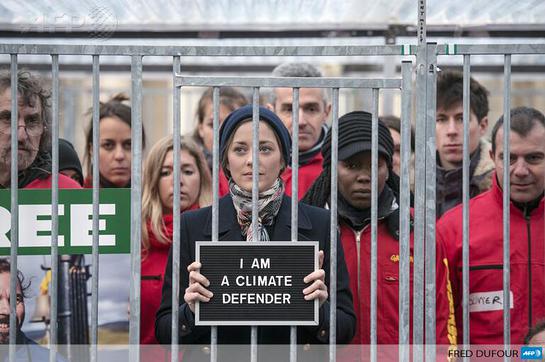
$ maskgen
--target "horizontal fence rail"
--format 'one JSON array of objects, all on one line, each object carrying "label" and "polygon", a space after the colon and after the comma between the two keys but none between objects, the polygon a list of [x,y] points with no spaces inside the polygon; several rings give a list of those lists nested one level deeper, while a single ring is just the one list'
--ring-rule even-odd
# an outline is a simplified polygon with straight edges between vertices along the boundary
[{"label": "horizontal fence rail", "polygon": [[89,44],[81,45],[65,44],[61,45],[53,44],[0,44],[0,53],[13,54],[40,54],[47,55],[51,54],[66,55],[93,55],[98,54],[102,55],[153,56],[263,56],[269,57],[274,56],[376,56],[401,55],[408,55],[409,48],[401,45],[335,46],[218,46],[149,46],[127,45],[111,45]]},{"label": "horizontal fence rail", "polygon": [[178,76],[176,81],[178,86],[193,86],[210,87],[215,86],[219,87],[223,86],[242,87],[286,87],[309,88],[401,88],[401,79],[373,79],[330,77],[332,78],[323,77],[319,78],[303,77],[209,77],[187,76]]}]

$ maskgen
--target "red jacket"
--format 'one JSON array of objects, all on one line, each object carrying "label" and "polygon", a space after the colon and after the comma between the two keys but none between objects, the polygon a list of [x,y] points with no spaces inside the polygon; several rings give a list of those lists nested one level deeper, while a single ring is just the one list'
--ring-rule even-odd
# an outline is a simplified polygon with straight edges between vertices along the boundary
[{"label": "red jacket", "polygon": [[[302,199],[308,190],[312,185],[316,179],[321,174],[323,167],[322,169],[323,156],[319,152],[316,156],[303,166],[299,167],[298,190],[298,200]],[[283,173],[281,177],[285,184],[285,194],[291,197],[292,179],[292,169],[288,167]],[[220,168],[219,181],[219,196],[222,197],[229,193],[228,179]]]},{"label": "red jacket", "polygon": [[[140,344],[158,344],[155,335],[155,316],[160,304],[165,270],[170,249],[172,244],[173,226],[173,215],[165,215],[163,218],[165,225],[164,231],[169,240],[166,244],[158,241],[151,229],[151,225],[147,222],[148,234],[148,239],[150,243],[150,248],[146,251],[142,250],[141,263],[141,311]],[[196,204],[186,210],[198,209],[198,205]]]},{"label": "red jacket", "polygon": [[[377,233],[377,306],[377,343],[397,345],[399,340],[399,242],[388,232],[387,221],[379,219]],[[370,277],[371,235],[371,228],[368,224],[360,233],[356,232],[344,223],[341,223],[341,238],[350,280],[355,312],[357,317],[357,326],[353,344],[370,344]],[[438,344],[447,345],[454,345],[456,341],[456,327],[454,323],[454,312],[444,247],[438,243],[436,250],[436,283],[437,287],[436,306],[436,336]],[[411,257],[411,295],[410,316],[413,308],[412,298],[413,292],[412,284],[413,276],[413,234],[411,233],[410,253]],[[412,344],[412,318],[410,337]],[[360,284],[358,289],[358,280]]]},{"label": "red jacket", "polygon": [[[503,303],[503,261],[503,193],[493,175],[493,184],[490,190],[470,200],[469,206],[470,216],[469,233],[470,237],[469,256],[470,344],[503,344]],[[545,317],[545,258],[544,235],[544,199],[542,198],[537,207],[525,216],[521,210],[511,203],[510,208],[510,284],[513,301],[510,315],[512,344],[522,344],[529,327]],[[462,204],[444,214],[437,226],[438,239],[445,241],[451,269],[457,321],[460,327],[459,338],[463,336],[461,329],[462,313]]]},{"label": "red jacket", "polygon": [[[26,185],[23,189],[51,189],[52,185],[52,177],[50,174],[47,178],[43,179],[38,178]],[[58,186],[61,189],[80,189],[82,188],[79,183],[65,175],[59,173]]]},{"label": "red jacket", "polygon": [[164,231],[169,239],[170,243],[162,243],[157,240],[151,229],[151,225],[147,223],[148,239],[151,247],[146,251],[142,250],[141,263],[141,313],[140,344],[158,344],[155,338],[155,314],[160,304],[161,295],[163,280],[163,276],[171,244],[172,237],[173,215],[166,215],[163,219],[166,227]]},{"label": "red jacket", "polygon": [[[321,173],[323,169],[322,165],[323,161],[323,157],[320,151],[319,153],[307,163],[299,167],[298,178],[298,200],[301,200]],[[285,191],[286,195],[291,196],[292,188],[292,169],[288,167],[281,176],[285,184]]]}]

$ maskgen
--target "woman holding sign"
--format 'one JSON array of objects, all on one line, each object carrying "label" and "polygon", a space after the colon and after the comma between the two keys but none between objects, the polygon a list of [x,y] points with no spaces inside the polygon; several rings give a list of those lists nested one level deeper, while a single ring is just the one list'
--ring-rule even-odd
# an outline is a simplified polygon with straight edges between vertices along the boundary
[{"label": "woman holding sign", "polygon": [[[258,228],[259,241],[282,241],[291,240],[290,219],[291,215],[290,198],[284,195],[284,185],[280,176],[289,163],[291,142],[288,130],[274,113],[264,108],[259,107],[259,214],[257,226],[252,224],[252,106],[248,105],[231,113],[220,128],[220,148],[221,166],[229,181],[229,194],[219,200],[219,239],[227,241],[252,241],[253,228]],[[195,302],[206,303],[217,297],[209,290],[210,284],[206,276],[200,273],[201,264],[195,261],[195,241],[211,240],[212,209],[210,207],[182,214],[181,237],[180,290],[185,291],[179,305],[180,319],[180,344],[210,344],[210,327],[195,326]],[[329,335],[329,255],[330,217],[328,211],[300,204],[298,210],[298,240],[314,240],[319,242],[320,268],[304,277],[305,288],[301,292],[307,301],[319,300],[319,325],[298,327],[298,344],[328,343]],[[337,282],[337,343],[347,343],[353,338],[355,321],[347,273],[343,253],[339,250],[337,260],[338,265]],[[162,301],[156,317],[156,337],[160,343],[171,343],[172,288],[171,281],[172,266],[169,260],[165,274]],[[250,344],[250,328],[241,326],[218,326],[218,344]],[[290,344],[290,332],[288,326],[258,327],[258,344]]]},{"label": "woman holding sign", "polygon": [[[172,243],[173,228],[174,188],[173,136],[169,135],[158,141],[153,147],[147,157],[144,170],[143,180],[142,220],[144,220],[142,234],[141,279],[141,323],[140,344],[157,344],[154,331],[155,315],[160,303],[164,272],[170,247]],[[204,156],[197,145],[191,139],[181,138],[180,167],[180,208],[182,212],[209,205],[211,200],[211,179]]]}]

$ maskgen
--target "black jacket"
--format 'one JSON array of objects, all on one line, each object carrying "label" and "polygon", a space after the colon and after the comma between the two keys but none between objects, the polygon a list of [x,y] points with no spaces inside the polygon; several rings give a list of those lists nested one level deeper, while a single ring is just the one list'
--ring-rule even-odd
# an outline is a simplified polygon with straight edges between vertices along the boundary
[{"label": "black jacket", "polygon": [[[180,321],[179,326],[180,344],[210,344],[210,327],[202,326],[196,327],[194,323],[194,315],[183,300],[184,290],[189,285],[187,266],[195,260],[195,241],[211,239],[212,208],[208,207],[202,209],[184,213],[181,217],[180,308]],[[329,288],[330,215],[329,211],[300,203],[298,209],[298,239],[302,241],[319,241],[319,248],[324,251],[325,256],[323,268],[326,273],[326,284]],[[349,280],[342,247],[339,242],[337,250],[337,343],[349,343],[354,335],[356,321],[349,284]],[[155,332],[158,341],[163,344],[170,343],[171,339],[172,257],[169,257],[165,273],[161,304],[156,316]],[[237,219],[231,196],[228,195],[219,200],[219,241],[244,241]],[[329,301],[326,301],[319,310],[319,326],[298,327],[298,344],[307,344],[328,343],[329,331]],[[270,239],[278,241],[291,240],[291,218],[290,197],[284,196],[280,209],[269,231]],[[250,344],[250,328],[241,326],[218,327],[218,344]],[[258,344],[289,344],[290,333],[289,327],[281,326],[258,327]]]}]

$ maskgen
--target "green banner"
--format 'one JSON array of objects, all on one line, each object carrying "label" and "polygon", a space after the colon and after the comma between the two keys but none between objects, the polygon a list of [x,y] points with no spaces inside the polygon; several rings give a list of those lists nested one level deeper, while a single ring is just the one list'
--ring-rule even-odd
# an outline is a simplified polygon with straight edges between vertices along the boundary
[{"label": "green banner", "polygon": [[[59,213],[58,236],[59,254],[90,254],[92,250],[92,220],[93,214],[92,189],[59,189]],[[19,241],[18,254],[23,255],[51,255],[51,189],[24,189],[18,191],[18,211],[19,215],[18,224]],[[130,236],[131,224],[130,189],[101,189],[99,197],[99,253],[104,254],[130,253]],[[11,190],[0,190],[0,255],[10,255],[11,237]]]}]

